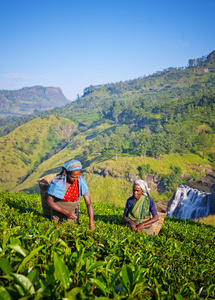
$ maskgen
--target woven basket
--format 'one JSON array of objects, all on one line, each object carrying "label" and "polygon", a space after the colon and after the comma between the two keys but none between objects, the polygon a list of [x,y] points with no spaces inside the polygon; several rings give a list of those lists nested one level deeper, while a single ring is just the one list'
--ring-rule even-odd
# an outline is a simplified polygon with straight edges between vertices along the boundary
[{"label": "woven basket", "polygon": [[50,212],[51,208],[50,207],[47,203],[47,190],[49,186],[49,185],[52,180],[57,174],[56,173],[54,174],[50,174],[45,176],[39,180],[39,184],[40,190],[41,198],[43,213],[44,216],[50,217]]},{"label": "woven basket", "polygon": [[156,206],[156,208],[158,215],[158,221],[152,224],[155,234],[158,235],[160,231],[165,218],[167,215],[167,210],[170,202],[166,202],[164,203],[158,203],[154,206]]},{"label": "woven basket", "polygon": [[155,234],[158,235],[162,226],[163,223],[166,216],[166,215],[167,214],[163,213],[158,212],[158,221],[156,221],[156,222],[152,224]]}]

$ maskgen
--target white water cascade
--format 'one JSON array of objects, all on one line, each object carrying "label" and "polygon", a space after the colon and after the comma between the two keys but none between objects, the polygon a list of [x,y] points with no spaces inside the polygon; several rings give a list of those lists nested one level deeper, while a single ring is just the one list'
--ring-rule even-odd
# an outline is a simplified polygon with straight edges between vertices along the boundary
[{"label": "white water cascade", "polygon": [[198,189],[183,185],[180,185],[177,190],[170,206],[167,212],[167,216],[171,217],[174,216],[178,218],[185,219],[198,219],[202,217],[204,217],[210,214],[214,213],[215,195],[210,193],[207,193]]}]

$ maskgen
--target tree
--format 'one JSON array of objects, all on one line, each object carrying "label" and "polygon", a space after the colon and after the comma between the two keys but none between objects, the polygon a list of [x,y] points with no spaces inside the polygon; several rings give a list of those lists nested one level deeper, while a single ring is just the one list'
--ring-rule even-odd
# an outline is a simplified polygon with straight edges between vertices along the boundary
[{"label": "tree", "polygon": [[189,59],[188,64],[189,69],[190,68],[194,66],[195,66],[195,59]]},{"label": "tree", "polygon": [[172,153],[174,153],[177,147],[177,142],[179,141],[178,134],[179,126],[172,121],[169,121],[171,122],[166,123],[164,128],[166,133],[166,135],[165,135],[167,143],[167,147],[169,154]]},{"label": "tree", "polygon": [[150,130],[148,127],[147,129],[141,130],[136,134],[136,138],[134,140],[133,144],[136,149],[136,152],[140,155],[146,156],[148,150],[150,149],[151,145],[151,135]]},{"label": "tree", "polygon": [[124,125],[117,127],[115,130],[115,134],[124,142],[125,140],[126,142],[129,137],[129,128],[126,124],[122,124]]},{"label": "tree", "polygon": [[152,136],[152,139],[150,153],[152,156],[158,158],[161,154],[165,154],[166,152],[166,141],[164,137],[161,133],[157,134],[153,134]]},{"label": "tree", "polygon": [[83,152],[83,156],[85,160],[88,158],[89,154],[89,150],[87,147]]},{"label": "tree", "polygon": [[143,128],[147,125],[149,113],[144,110],[145,109],[140,108],[140,110],[139,108],[136,114],[136,118],[138,127],[142,127]]},{"label": "tree", "polygon": [[117,101],[114,101],[112,108],[112,118],[114,119],[117,124],[118,124],[118,117],[121,111],[120,107]]},{"label": "tree", "polygon": [[207,132],[201,131],[198,135],[196,139],[196,143],[197,147],[198,150],[202,151],[202,155],[204,159],[205,154],[210,148],[212,144],[212,140],[210,138],[209,134],[205,133]]},{"label": "tree", "polygon": [[90,141],[89,148],[88,146],[89,152],[90,154],[97,153],[101,153],[101,147],[102,149],[100,142],[98,140],[94,139],[91,143]]},{"label": "tree", "polygon": [[138,169],[140,178],[143,179],[146,175],[150,175],[154,174],[154,170],[151,168],[149,164],[144,165],[140,166],[136,169]]},{"label": "tree", "polygon": [[107,117],[110,112],[110,105],[106,102],[105,101],[102,105],[102,113],[105,118],[107,118]]},{"label": "tree", "polygon": [[169,168],[171,169],[171,173],[166,175],[167,174],[162,175],[160,179],[160,185],[161,185],[163,190],[166,191],[174,191],[177,187],[179,183],[180,179],[180,178],[182,171],[180,167],[176,167],[172,166]]},{"label": "tree", "polygon": [[117,154],[120,152],[122,152],[123,144],[121,140],[117,135],[113,133],[114,134],[111,134],[110,138],[109,147],[115,152],[116,156],[116,161],[117,159]]},{"label": "tree", "polygon": [[155,132],[159,133],[163,131],[163,126],[161,124],[160,119],[157,123],[155,130]]},{"label": "tree", "polygon": [[191,126],[189,129],[184,127],[182,127],[181,129],[180,127],[177,143],[177,151],[183,153],[187,151],[191,151],[192,147],[192,138],[193,134]]}]

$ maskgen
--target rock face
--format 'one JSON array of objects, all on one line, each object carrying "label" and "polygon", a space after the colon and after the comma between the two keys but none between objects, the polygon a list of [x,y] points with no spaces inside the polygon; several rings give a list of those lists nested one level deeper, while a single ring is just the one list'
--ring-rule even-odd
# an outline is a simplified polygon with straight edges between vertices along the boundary
[{"label": "rock face", "polygon": [[199,178],[196,180],[190,179],[188,185],[191,187],[199,189],[205,192],[210,192],[215,193],[215,173],[212,169],[206,168],[202,166],[200,166],[200,167],[205,174],[203,177]]},{"label": "rock face", "polygon": [[29,114],[34,112],[34,110],[45,110],[52,109],[56,107],[61,107],[71,102],[63,95],[63,94],[60,88],[50,87],[35,86],[33,87],[25,88],[18,90],[9,91],[5,90],[0,91],[0,117],[2,118],[10,116],[20,116],[25,114]]}]

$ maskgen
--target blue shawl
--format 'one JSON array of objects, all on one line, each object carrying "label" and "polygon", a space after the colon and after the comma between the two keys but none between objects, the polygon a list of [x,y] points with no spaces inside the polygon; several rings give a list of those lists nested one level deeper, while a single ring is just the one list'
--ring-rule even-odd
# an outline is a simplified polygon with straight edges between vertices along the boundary
[{"label": "blue shawl", "polygon": [[[64,196],[67,190],[66,187],[67,178],[66,174],[65,174],[61,172],[61,173],[56,176],[51,182],[48,188],[47,193],[50,195],[55,197],[59,199],[64,199]],[[63,170],[66,169],[67,171],[80,170],[82,169],[82,166],[80,162],[76,160],[72,159],[72,160],[66,163],[62,166]],[[89,189],[85,180],[83,176],[81,175],[78,181],[79,187],[79,197],[83,196],[88,190]]]}]

